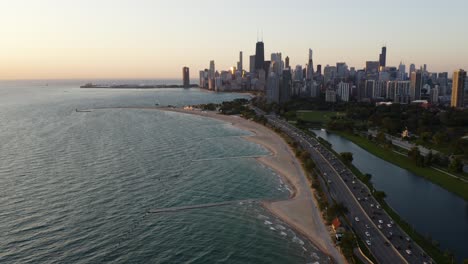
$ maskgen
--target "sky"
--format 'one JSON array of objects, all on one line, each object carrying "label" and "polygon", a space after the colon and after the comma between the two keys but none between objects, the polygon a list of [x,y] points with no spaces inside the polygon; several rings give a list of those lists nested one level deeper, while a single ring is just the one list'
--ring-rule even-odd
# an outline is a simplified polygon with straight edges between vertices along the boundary
[{"label": "sky", "polygon": [[350,67],[363,68],[366,60],[377,60],[382,46],[387,45],[387,65],[397,66],[402,61],[409,67],[409,63],[426,64],[430,72],[453,71],[460,68],[468,69],[468,0],[435,1],[431,0],[395,0],[391,1],[375,0],[297,0],[293,1],[277,0],[240,0],[232,1],[196,0],[35,0],[0,0],[0,79],[88,79],[111,78],[150,79],[181,78],[183,65],[190,67],[191,78],[197,78],[198,71],[209,67],[209,60],[215,60],[217,70],[227,70],[237,63],[240,50],[244,52],[244,68],[248,68],[249,55],[254,55],[258,31],[262,31],[266,58],[273,52],[281,52],[284,57],[289,56],[292,65],[306,64],[310,47],[314,52],[314,64],[333,65],[337,62],[346,62]]}]

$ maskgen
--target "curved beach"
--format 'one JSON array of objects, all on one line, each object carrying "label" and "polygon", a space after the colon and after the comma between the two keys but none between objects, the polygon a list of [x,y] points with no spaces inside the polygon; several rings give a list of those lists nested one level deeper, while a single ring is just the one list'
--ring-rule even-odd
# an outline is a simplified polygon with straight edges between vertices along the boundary
[{"label": "curved beach", "polygon": [[308,181],[301,165],[295,156],[294,152],[284,140],[276,133],[267,127],[249,120],[236,116],[228,116],[215,113],[168,108],[153,108],[159,110],[183,113],[207,117],[227,122],[238,128],[252,132],[254,136],[244,136],[245,139],[260,145],[272,152],[271,156],[257,158],[258,161],[273,169],[289,182],[293,188],[293,192],[289,199],[280,201],[264,202],[263,206],[286,222],[297,231],[301,233],[323,252],[328,255],[337,263],[347,263],[345,259],[334,245],[329,232],[323,221],[319,210]]}]

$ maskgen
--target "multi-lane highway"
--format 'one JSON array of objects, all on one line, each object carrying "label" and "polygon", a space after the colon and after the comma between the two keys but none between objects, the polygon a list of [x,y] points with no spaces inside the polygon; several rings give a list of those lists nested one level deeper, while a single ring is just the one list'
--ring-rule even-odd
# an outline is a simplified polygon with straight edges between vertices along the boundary
[{"label": "multi-lane highway", "polygon": [[340,160],[335,157],[333,153],[319,144],[315,139],[289,123],[273,115],[266,115],[258,109],[255,109],[258,114],[264,114],[270,124],[280,129],[290,137],[300,144],[302,148],[308,151],[328,184],[329,195],[336,201],[343,204],[348,210],[347,217],[355,233],[364,241],[372,254],[379,263],[434,263],[421,248],[409,238],[403,230],[393,222],[389,215],[385,212],[371,194],[371,192],[366,185],[361,182]]}]

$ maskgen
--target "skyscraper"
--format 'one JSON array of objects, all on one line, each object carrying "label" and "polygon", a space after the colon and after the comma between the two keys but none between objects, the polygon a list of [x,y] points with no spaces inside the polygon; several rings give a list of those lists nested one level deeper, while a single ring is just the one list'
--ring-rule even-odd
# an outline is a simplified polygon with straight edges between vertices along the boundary
[{"label": "skyscraper", "polygon": [[421,99],[421,90],[423,85],[422,72],[420,71],[416,71],[418,72],[414,72],[411,74],[410,83],[410,100],[412,101]]},{"label": "skyscraper", "polygon": [[250,73],[254,73],[255,71],[255,64],[256,58],[255,60],[256,56],[255,55],[251,55],[250,58],[250,62],[249,60],[250,66],[249,71]]},{"label": "skyscraper", "polygon": [[263,69],[265,60],[264,57],[264,43],[260,41],[256,43],[256,47],[255,62],[255,70],[259,71],[257,70]]},{"label": "skyscraper", "polygon": [[386,55],[387,49],[385,45],[383,48],[382,46],[382,51],[379,57],[379,66],[382,67],[386,67]]},{"label": "skyscraper", "polygon": [[309,55],[308,62],[307,66],[306,79],[311,80],[313,77],[314,70],[313,65],[313,53],[312,49],[309,49]]},{"label": "skyscraper", "polygon": [[190,84],[189,68],[187,67],[183,67],[183,84],[184,88],[189,88]]},{"label": "skyscraper", "polygon": [[285,58],[285,68],[290,69],[290,60],[288,56]]},{"label": "skyscraper", "polygon": [[397,79],[402,81],[406,79],[406,67],[401,61],[398,68],[398,74]]},{"label": "skyscraper", "polygon": [[213,59],[211,62],[210,60],[209,74],[208,78],[210,79],[215,77],[215,62]]},{"label": "skyscraper", "polygon": [[411,74],[416,71],[416,68],[415,64],[410,64],[409,73],[410,78],[411,76]]},{"label": "skyscraper", "polygon": [[237,68],[241,73],[243,70],[243,53],[244,52],[240,51],[239,56],[239,61],[238,63]]},{"label": "skyscraper", "polygon": [[451,105],[452,107],[461,108],[464,106],[464,92],[465,80],[467,75],[466,71],[465,71],[461,69],[459,70],[454,72],[453,77],[452,88]]}]

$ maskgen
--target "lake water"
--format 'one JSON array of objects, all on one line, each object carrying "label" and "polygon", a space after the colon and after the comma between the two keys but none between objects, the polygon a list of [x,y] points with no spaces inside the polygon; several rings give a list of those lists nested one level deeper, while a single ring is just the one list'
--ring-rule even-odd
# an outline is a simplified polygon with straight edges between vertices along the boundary
[{"label": "lake water", "polygon": [[350,141],[338,135],[319,130],[313,130],[317,135],[323,138],[332,144],[332,148],[337,152],[353,152],[353,163],[361,172],[372,174],[372,182],[376,189],[384,191],[387,195],[386,201],[405,221],[409,223],[421,234],[426,236],[430,235],[434,239],[440,243],[442,249],[449,249],[456,254],[457,259],[461,260],[468,257],[468,203],[462,198],[425,179],[414,174],[391,163],[385,161],[375,156],[356,145]]},{"label": "lake water", "polygon": [[221,122],[201,117],[151,110],[125,109],[105,109],[77,113],[75,109],[130,106],[179,105],[219,102],[247,96],[238,94],[216,94],[193,89],[118,90],[77,88],[80,83],[66,82],[55,82],[45,86],[39,82],[1,82],[0,87],[0,223],[0,263],[215,263],[306,263],[326,259],[322,254],[285,224],[255,203],[237,203],[233,205],[158,214],[146,213],[152,209],[249,199],[288,198],[288,188],[274,172],[249,158],[229,159],[224,158],[254,155],[269,155],[268,150],[239,138],[249,133]]}]

